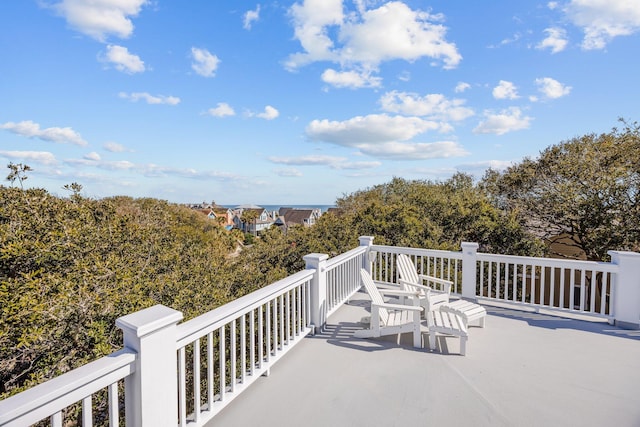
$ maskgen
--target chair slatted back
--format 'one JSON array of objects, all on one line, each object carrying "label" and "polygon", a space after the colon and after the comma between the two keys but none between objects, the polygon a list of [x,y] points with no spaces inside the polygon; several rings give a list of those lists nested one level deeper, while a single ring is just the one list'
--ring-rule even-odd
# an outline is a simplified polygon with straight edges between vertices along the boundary
[{"label": "chair slatted back", "polygon": [[[369,273],[366,270],[362,269],[360,271],[362,282],[373,303],[378,304],[383,304],[384,300],[381,294],[375,284]],[[379,314],[380,320],[384,325],[388,325],[389,315],[387,308],[379,308]]]},{"label": "chair slatted back", "polygon": [[[416,267],[410,258],[410,257],[404,254],[399,254],[396,261],[399,278],[405,281],[418,284],[422,283],[418,275]],[[420,289],[406,284],[402,284],[401,289],[409,291],[413,291],[417,292],[421,295],[424,295],[424,292]]]}]

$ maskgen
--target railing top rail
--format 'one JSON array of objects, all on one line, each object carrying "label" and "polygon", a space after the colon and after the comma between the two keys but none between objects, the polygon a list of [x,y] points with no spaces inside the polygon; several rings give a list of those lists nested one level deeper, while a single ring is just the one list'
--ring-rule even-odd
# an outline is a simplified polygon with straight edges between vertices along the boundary
[{"label": "railing top rail", "polygon": [[419,256],[434,256],[443,258],[458,259],[462,259],[463,255],[462,252],[430,249],[417,248],[401,247],[381,245],[373,245],[369,248],[374,251],[399,254],[403,254]]},{"label": "railing top rail", "polygon": [[[136,352],[126,348],[103,357],[8,398],[0,401],[0,425],[30,425],[86,397],[135,371]],[[115,376],[109,375],[121,369],[121,373]]]},{"label": "railing top rail", "polygon": [[483,253],[478,253],[476,258],[480,261],[496,261],[503,260],[508,263],[532,264],[549,266],[550,267],[559,267],[594,270],[613,273],[618,272],[618,266],[612,263],[595,261],[577,260],[555,258],[533,257],[506,255],[502,255]]},{"label": "railing top rail", "polygon": [[365,246],[360,246],[341,254],[327,260],[326,263],[326,269],[328,270],[334,268],[343,263],[347,261],[356,257],[357,256],[366,252],[368,248]]},{"label": "railing top rail", "polygon": [[190,320],[177,326],[177,350],[199,338],[260,306],[268,301],[305,281],[310,280],[315,272],[315,269],[306,269],[278,281],[272,284],[248,294]]}]

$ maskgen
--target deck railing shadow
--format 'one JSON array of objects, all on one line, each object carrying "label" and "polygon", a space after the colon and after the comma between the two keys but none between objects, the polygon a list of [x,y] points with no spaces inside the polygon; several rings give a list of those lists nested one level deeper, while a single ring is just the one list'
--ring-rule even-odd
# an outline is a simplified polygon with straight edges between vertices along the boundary
[{"label": "deck railing shadow", "polygon": [[542,313],[531,311],[525,311],[509,308],[490,306],[485,306],[489,315],[523,321],[527,322],[529,326],[555,330],[566,329],[570,329],[635,340],[640,341],[640,330],[634,330],[622,329],[611,325],[606,322],[587,321],[557,316],[550,314]]}]

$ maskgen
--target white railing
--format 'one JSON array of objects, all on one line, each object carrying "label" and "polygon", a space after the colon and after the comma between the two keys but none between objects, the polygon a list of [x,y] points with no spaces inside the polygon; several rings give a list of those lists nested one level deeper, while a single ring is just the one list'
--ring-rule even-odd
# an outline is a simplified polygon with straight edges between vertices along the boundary
[{"label": "white railing", "polygon": [[327,260],[325,267],[327,296],[326,295],[327,308],[326,318],[332,314],[350,298],[353,294],[359,290],[361,286],[360,277],[360,269],[366,267],[367,257],[367,247],[361,246],[343,254]]},{"label": "white railing", "polygon": [[613,314],[610,302],[615,298],[616,289],[612,286],[614,277],[618,270],[618,266],[611,263],[498,255],[477,253],[478,267],[477,273],[478,277],[477,296],[483,299],[500,301],[561,311],[574,312],[612,319]]},{"label": "white railing", "polygon": [[463,242],[460,252],[374,245],[370,245],[371,272],[374,279],[379,283],[397,286],[396,258],[398,254],[406,254],[412,259],[419,273],[454,281],[454,294],[487,303],[498,302],[537,309],[543,308],[559,313],[577,313],[598,318],[604,318],[620,326],[636,328],[640,325],[640,254],[631,252],[610,251],[612,262],[599,262],[501,255],[478,253],[476,243]]},{"label": "white railing", "polygon": [[[132,374],[135,368],[135,352],[125,349],[106,356],[0,402],[0,425],[4,427],[21,427],[28,426],[50,417],[50,424],[55,427],[61,427],[66,424],[64,414],[65,410],[70,410],[72,405],[81,402],[81,410],[79,414],[73,417],[81,421],[77,424],[87,427],[93,426],[94,418],[104,421],[105,416],[111,426],[118,426],[120,416],[118,387],[121,380]],[[94,413],[92,396],[106,389],[108,406],[106,413]]]},{"label": "white railing", "polygon": [[[419,272],[453,281],[457,295],[467,298],[585,313],[607,318],[622,326],[636,328],[640,327],[640,253],[610,251],[612,263],[603,263],[496,255],[477,253],[478,244],[462,242],[462,251],[457,252],[373,245],[373,237],[360,237],[359,247],[331,259],[326,254],[310,254],[304,257],[307,266],[304,270],[182,324],[182,313],[161,305],[154,306],[117,319],[116,325],[123,330],[124,349],[0,402],[0,427],[23,426],[51,417],[51,424],[57,427],[68,423],[63,419],[64,409],[81,402],[82,410],[66,409],[88,426],[103,421],[102,415],[92,414],[92,396],[106,388],[109,395],[109,422],[112,427],[119,425],[123,405],[125,409],[125,424],[131,426],[185,425],[202,426],[259,377],[269,374],[272,365],[310,333],[324,327],[328,316],[348,300],[360,287],[359,270],[366,267],[377,282],[392,285],[397,283],[395,261],[399,253],[410,255]],[[124,405],[119,404],[118,387],[124,382]]]},{"label": "white railing", "polygon": [[268,373],[274,363],[312,330],[309,325],[310,299],[310,286],[315,270],[305,270],[213,310],[178,326],[177,337],[179,392],[179,425],[202,425],[207,422],[259,377]]}]

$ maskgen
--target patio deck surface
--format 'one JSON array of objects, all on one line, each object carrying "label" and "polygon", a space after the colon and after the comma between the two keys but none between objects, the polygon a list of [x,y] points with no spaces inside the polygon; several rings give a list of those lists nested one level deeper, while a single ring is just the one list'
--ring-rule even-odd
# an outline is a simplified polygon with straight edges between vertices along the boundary
[{"label": "patio deck surface", "polygon": [[330,318],[324,331],[304,340],[271,369],[271,375],[260,379],[210,422],[208,426],[422,426],[443,424],[449,426],[640,426],[640,331],[627,331],[608,325],[498,307],[489,307],[485,328],[470,327],[466,356],[458,356],[459,340],[455,337],[440,337],[436,352],[411,347],[411,336],[403,336],[398,346],[395,336],[368,340],[353,338],[353,331],[363,327],[358,320],[368,314],[369,299],[365,293],[359,292]]}]

